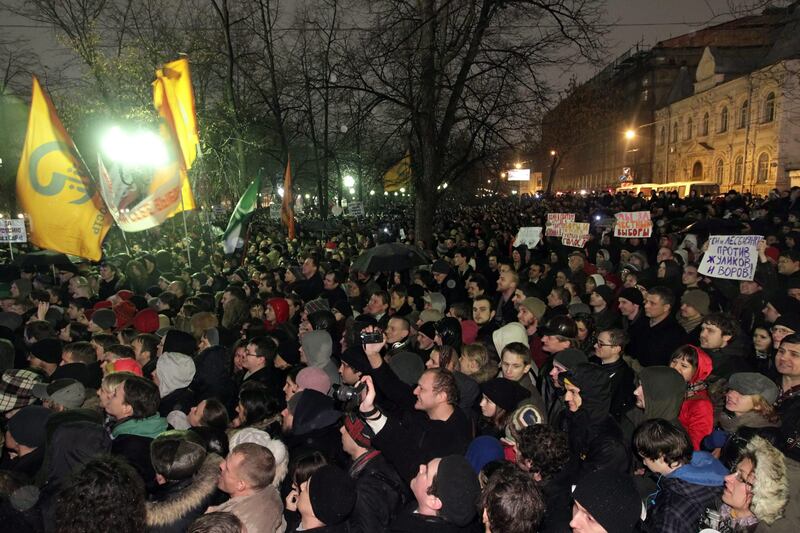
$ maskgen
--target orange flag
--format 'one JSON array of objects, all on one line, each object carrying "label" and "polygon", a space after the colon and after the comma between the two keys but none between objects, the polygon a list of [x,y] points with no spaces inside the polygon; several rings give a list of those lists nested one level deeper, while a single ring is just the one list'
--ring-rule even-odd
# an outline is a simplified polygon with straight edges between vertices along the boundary
[{"label": "orange flag", "polygon": [[283,189],[284,187],[284,193],[281,211],[281,217],[283,224],[287,226],[288,232],[288,240],[295,240],[295,225],[293,208],[292,179],[290,163],[290,156],[287,155],[287,163],[285,171]]}]

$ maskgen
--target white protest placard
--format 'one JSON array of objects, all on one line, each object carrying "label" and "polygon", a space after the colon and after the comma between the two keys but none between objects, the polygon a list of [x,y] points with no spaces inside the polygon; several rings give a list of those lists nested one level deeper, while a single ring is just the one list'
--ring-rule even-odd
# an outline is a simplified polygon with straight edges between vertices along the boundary
[{"label": "white protest placard", "polygon": [[269,209],[269,213],[270,219],[275,220],[281,220],[281,210],[282,206],[278,203],[272,203]]},{"label": "white protest placard", "polygon": [[758,258],[757,245],[764,237],[755,235],[726,236],[710,236],[707,250],[697,271],[702,275],[718,278],[753,281]]},{"label": "white protest placard", "polygon": [[651,236],[653,226],[650,212],[646,211],[639,211],[635,212],[623,212],[615,214],[616,222],[614,230],[614,236],[622,238],[646,238]]},{"label": "white protest placard", "polygon": [[27,242],[27,237],[25,223],[24,219],[4,219],[0,221],[0,243],[22,243]]},{"label": "white protest placard", "polygon": [[353,201],[348,204],[348,211],[351,216],[362,217],[364,216],[364,207],[362,202],[358,201]]},{"label": "white protest placard", "polygon": [[542,229],[541,227],[520,227],[514,242],[514,246],[525,245],[530,249],[535,247],[540,242]]},{"label": "white protest placard", "polygon": [[589,236],[589,228],[590,224],[587,222],[568,222],[563,225],[562,244],[566,246],[581,248],[588,242]]},{"label": "white protest placard", "polygon": [[563,224],[570,222],[574,222],[575,218],[575,213],[548,213],[547,217],[546,230],[545,235],[549,237],[560,237],[563,233]]}]

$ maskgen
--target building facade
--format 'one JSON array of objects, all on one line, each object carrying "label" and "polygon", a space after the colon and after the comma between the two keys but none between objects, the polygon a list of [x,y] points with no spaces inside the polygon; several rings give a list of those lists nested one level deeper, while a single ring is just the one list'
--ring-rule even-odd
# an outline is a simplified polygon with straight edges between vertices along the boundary
[{"label": "building facade", "polygon": [[[692,94],[656,111],[655,120],[656,137],[653,160],[654,182],[701,180],[718,182],[722,189],[738,189],[764,194],[772,188],[786,188],[791,185],[789,173],[800,168],[800,92],[797,87],[800,76],[800,60],[782,60],[762,68],[749,70],[748,53],[707,47],[696,70]],[[749,71],[742,75],[741,69]]]}]

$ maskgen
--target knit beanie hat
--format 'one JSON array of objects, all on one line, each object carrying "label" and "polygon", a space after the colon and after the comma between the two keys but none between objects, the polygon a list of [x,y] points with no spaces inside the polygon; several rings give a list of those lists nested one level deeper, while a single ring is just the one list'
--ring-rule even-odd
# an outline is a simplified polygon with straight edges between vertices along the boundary
[{"label": "knit beanie hat", "polygon": [[614,299],[614,292],[609,286],[605,285],[601,285],[596,287],[594,292],[600,296],[605,302],[607,306],[613,305]]},{"label": "knit beanie hat", "polygon": [[588,358],[584,352],[575,348],[568,348],[556,353],[554,357],[554,361],[567,370],[571,370],[578,366],[579,364],[588,362]]},{"label": "knit beanie hat", "polygon": [[133,319],[133,327],[141,333],[152,333],[159,329],[159,323],[158,314],[154,309],[146,308],[138,312]]},{"label": "knit beanie hat", "polygon": [[504,452],[502,444],[497,438],[489,436],[479,436],[470,443],[465,456],[476,474],[479,474],[485,465],[493,461],[500,461],[504,459]]},{"label": "knit beanie hat", "polygon": [[49,416],[54,412],[42,406],[35,405],[31,405],[21,408],[8,422],[8,431],[17,443],[32,448],[39,448],[45,444],[46,430],[46,424]]},{"label": "knit beanie hat", "polygon": [[680,302],[689,306],[697,310],[701,316],[705,316],[709,314],[710,310],[710,299],[708,295],[705,291],[697,289],[692,290],[687,290],[683,295]]},{"label": "knit beanie hat", "polygon": [[330,310],[330,306],[327,300],[323,298],[317,298],[306,303],[304,308],[307,314],[311,314],[317,311],[324,310]]},{"label": "knit beanie hat", "polygon": [[156,370],[156,374],[159,380],[158,388],[162,398],[174,391],[178,389],[188,387],[194,377],[196,371],[194,360],[189,356],[182,353],[172,352],[165,352],[157,358]]},{"label": "knit beanie hat", "polygon": [[519,404],[530,396],[528,390],[516,382],[502,377],[499,377],[480,384],[480,389],[483,394],[499,407],[503,409],[507,412],[511,412],[515,410]]},{"label": "knit beanie hat", "polygon": [[331,387],[331,383],[330,379],[324,370],[314,367],[305,367],[297,375],[296,382],[300,390],[315,390],[324,394],[328,393]]},{"label": "knit beanie hat", "polygon": [[[435,323],[442,319],[444,316],[442,312],[438,310],[430,308],[432,309],[426,309],[420,312],[419,319],[424,324],[431,323]],[[434,328],[434,337],[435,335],[435,326]],[[429,338],[433,339],[433,335]]]},{"label": "knit beanie hat", "polygon": [[366,373],[370,371],[371,366],[363,350],[360,346],[350,347],[341,353],[340,358],[341,362],[345,363],[357,372]]},{"label": "knit beanie hat", "polygon": [[29,348],[30,354],[43,361],[50,364],[59,364],[61,361],[63,345],[60,340],[52,338],[46,338],[32,344]]},{"label": "knit beanie hat", "polygon": [[132,358],[121,358],[107,364],[105,368],[108,373],[121,372],[129,372],[139,376],[143,376],[142,368],[138,361]]},{"label": "knit beanie hat", "polygon": [[418,332],[423,334],[431,340],[435,340],[434,339],[436,335],[436,331],[435,322],[429,321],[430,322],[425,322],[418,328]]},{"label": "knit beanie hat", "polygon": [[627,300],[636,305],[642,306],[644,303],[644,299],[641,291],[634,287],[626,287],[619,292],[618,298]]},{"label": "knit beanie hat", "polygon": [[95,323],[99,327],[104,330],[108,330],[115,327],[117,320],[116,314],[110,309],[104,309],[102,308],[97,310],[92,314],[91,321]]},{"label": "knit beanie hat", "polygon": [[635,489],[635,482],[630,476],[607,470],[599,470],[590,473],[583,477],[577,484],[572,494],[574,500],[580,504],[608,533],[627,533],[634,531],[641,517],[642,511],[641,499]]},{"label": "knit beanie hat", "polygon": [[389,362],[389,366],[399,379],[408,385],[415,387],[419,378],[425,370],[425,366],[422,360],[418,354],[411,352],[401,352],[394,355]]},{"label": "knit beanie hat", "polygon": [[355,506],[356,496],[355,483],[346,472],[334,465],[325,465],[315,472],[309,480],[308,487],[310,503],[315,517],[328,527],[344,522]]},{"label": "knit beanie hat", "polygon": [[164,342],[163,352],[175,352],[189,356],[193,356],[195,353],[197,344],[193,336],[189,333],[175,329],[167,331]]},{"label": "knit beanie hat", "polygon": [[456,455],[451,455],[442,458],[439,464],[437,474],[437,495],[443,504],[438,514],[446,520],[458,526],[463,527],[470,523],[477,513],[477,504],[480,493],[480,487],[477,476],[472,466],[464,456]]},{"label": "knit beanie hat", "polygon": [[547,309],[546,305],[541,299],[533,297],[528,297],[523,300],[520,304],[520,306],[524,307],[540,321],[544,315]]},{"label": "knit beanie hat", "polygon": [[371,441],[374,436],[374,433],[370,427],[365,423],[363,419],[352,413],[350,413],[345,415],[343,422],[344,427],[346,431],[355,442],[361,447],[367,449],[371,449],[372,445]]}]

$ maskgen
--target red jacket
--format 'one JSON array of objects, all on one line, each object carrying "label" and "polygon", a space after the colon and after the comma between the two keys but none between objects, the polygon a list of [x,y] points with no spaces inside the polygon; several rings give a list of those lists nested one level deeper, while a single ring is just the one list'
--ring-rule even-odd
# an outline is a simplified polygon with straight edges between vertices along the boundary
[{"label": "red jacket", "polygon": [[[713,405],[706,390],[704,388],[700,390],[687,392],[687,396],[682,404],[679,415],[679,420],[690,436],[694,450],[699,450],[702,439],[713,431],[714,419],[714,412]],[[693,346],[698,355],[698,367],[690,383],[690,387],[706,380],[713,370],[713,365],[710,356],[700,348]]]}]

